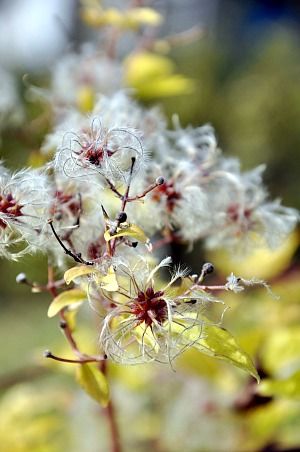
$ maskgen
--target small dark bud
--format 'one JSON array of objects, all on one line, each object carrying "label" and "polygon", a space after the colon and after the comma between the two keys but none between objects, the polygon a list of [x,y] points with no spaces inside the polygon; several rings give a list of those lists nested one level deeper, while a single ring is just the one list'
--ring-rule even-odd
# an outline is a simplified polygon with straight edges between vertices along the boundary
[{"label": "small dark bud", "polygon": [[59,324],[59,325],[61,329],[65,329],[67,326],[67,322],[65,320],[61,320]]},{"label": "small dark bud", "polygon": [[46,350],[43,352],[43,356],[46,358],[50,357],[51,355],[51,354],[50,350]]},{"label": "small dark bud", "polygon": [[27,282],[27,278],[25,273],[21,273],[17,275],[16,278],[16,283],[19,284],[25,284]]},{"label": "small dark bud", "polygon": [[59,212],[55,214],[55,218],[57,221],[61,220],[63,216],[61,212]]},{"label": "small dark bud", "polygon": [[103,358],[106,360],[108,358],[107,354],[104,354]]},{"label": "small dark bud", "polygon": [[119,223],[123,223],[126,222],[127,218],[127,214],[125,212],[121,211],[116,217],[116,219]]},{"label": "small dark bud", "polygon": [[186,303],[192,304],[193,304],[193,305],[197,303],[197,300],[196,299],[192,299],[190,300]]},{"label": "small dark bud", "polygon": [[138,242],[132,242],[131,246],[134,248],[136,248],[138,246]]},{"label": "small dark bud", "polygon": [[161,176],[156,179],[156,183],[157,185],[161,185],[165,183],[165,178]]},{"label": "small dark bud", "polygon": [[203,276],[207,276],[205,275],[212,273],[214,271],[214,267],[213,264],[209,263],[205,263],[202,268],[202,272]]}]

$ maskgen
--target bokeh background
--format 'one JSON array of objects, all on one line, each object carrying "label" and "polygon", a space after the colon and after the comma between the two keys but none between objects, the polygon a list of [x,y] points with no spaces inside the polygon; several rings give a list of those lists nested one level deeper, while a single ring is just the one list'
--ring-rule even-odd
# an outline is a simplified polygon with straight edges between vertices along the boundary
[{"label": "bokeh background", "polygon": [[[125,451],[190,452],[216,452],[295,451],[300,449],[300,328],[299,235],[297,230],[277,252],[269,253],[264,250],[240,262],[221,253],[208,255],[199,245],[189,255],[179,246],[170,250],[175,260],[180,258],[197,267],[206,260],[214,260],[220,279],[233,270],[248,278],[254,275],[268,279],[281,298],[276,302],[261,290],[225,299],[231,308],[225,318],[225,323],[255,360],[262,377],[271,382],[268,391],[260,394],[252,380],[236,369],[191,351],[179,360],[175,371],[156,365],[127,368],[114,366],[111,375]],[[164,14],[165,20],[160,32],[162,36],[197,28],[184,45],[172,47],[170,54],[178,71],[195,81],[192,94],[139,99],[146,104],[159,103],[170,119],[175,112],[179,114],[182,125],[211,123],[215,127],[220,146],[225,154],[239,157],[245,171],[261,163],[267,163],[265,179],[272,198],[281,197],[284,205],[300,208],[299,184],[300,150],[300,6],[296,1],[213,0],[158,0],[149,3]],[[26,258],[20,263],[0,262],[0,450],[14,452],[107,451],[109,438],[105,421],[99,408],[77,388],[70,367],[45,364],[41,353],[48,348],[67,353],[56,320],[47,319],[48,298],[41,294],[31,295],[26,287],[15,285],[16,274],[24,270],[34,281],[45,282],[46,258],[35,256]],[[66,51],[79,49],[83,41],[96,39],[96,34],[79,19],[79,2],[73,0],[1,0],[0,5],[0,156],[10,168],[19,168],[36,161],[41,143],[51,123],[43,120],[45,104],[32,101],[28,95],[28,83],[46,87],[50,69]],[[82,340],[90,347],[96,347],[95,333],[90,331],[89,312],[82,312]],[[296,374],[291,384],[288,379]]]}]

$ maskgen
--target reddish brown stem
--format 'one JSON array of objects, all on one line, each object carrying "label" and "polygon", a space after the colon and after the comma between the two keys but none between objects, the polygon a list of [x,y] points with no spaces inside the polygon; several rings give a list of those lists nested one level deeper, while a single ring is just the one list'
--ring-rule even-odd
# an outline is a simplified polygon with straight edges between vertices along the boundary
[{"label": "reddish brown stem", "polygon": [[[110,400],[107,406],[104,410],[107,418],[110,430],[111,438],[111,452],[122,452],[122,450],[118,425],[116,419],[114,403],[111,397]],[[107,376],[107,360],[100,362],[99,367],[102,373]]]},{"label": "reddish brown stem", "polygon": [[82,357],[82,353],[80,351],[74,338],[73,337],[72,332],[69,326],[65,315],[64,310],[62,310],[61,312],[60,310],[61,328],[63,331],[65,336],[71,347],[73,352],[79,357]]},{"label": "reddish brown stem", "polygon": [[[132,157],[131,161],[131,165],[129,177],[125,193],[122,197],[121,200],[122,198],[121,212],[124,212],[128,201],[130,188],[131,184],[134,166],[136,161],[135,157]],[[116,245],[116,239],[113,239],[111,245],[111,249],[110,251],[112,256],[114,254]],[[112,233],[113,234],[115,233],[120,225],[120,220],[118,220],[115,225],[114,230]]]},{"label": "reddish brown stem", "polygon": [[59,357],[53,354],[49,351],[46,351],[44,354],[45,358],[50,358],[57,361],[68,363],[84,364],[87,363],[98,362],[103,361],[101,360],[105,358],[99,358],[93,357],[83,358],[76,360],[65,358]]},{"label": "reddish brown stem", "polygon": [[[68,363],[81,364],[93,362],[99,362],[99,370],[105,375],[107,375],[107,364],[106,357],[91,356],[81,353],[73,336],[65,315],[63,309],[60,313],[61,323],[61,327],[73,351],[78,357],[79,359],[76,360],[64,358],[53,355],[50,351],[46,351],[44,355],[47,358],[62,362]],[[116,419],[114,405],[111,398],[108,405],[105,409],[105,413],[108,421],[111,437],[111,452],[122,452],[118,427]],[[47,286],[49,291],[53,297],[57,297],[57,290],[55,285],[55,281],[53,267],[48,266],[48,282]]]},{"label": "reddish brown stem", "polygon": [[153,183],[147,189],[146,188],[142,194],[134,196],[135,197],[129,197],[127,200],[127,202],[131,202],[136,200],[144,198],[147,194],[162,184],[157,183]]},{"label": "reddish brown stem", "polygon": [[122,194],[118,191],[114,184],[107,178],[106,179],[106,180],[110,188],[117,196],[117,197],[121,199],[122,198]]}]

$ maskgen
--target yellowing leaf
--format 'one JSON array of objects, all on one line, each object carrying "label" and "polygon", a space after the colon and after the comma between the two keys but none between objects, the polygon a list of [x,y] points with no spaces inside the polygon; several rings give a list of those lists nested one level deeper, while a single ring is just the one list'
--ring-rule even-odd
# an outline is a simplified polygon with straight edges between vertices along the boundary
[{"label": "yellowing leaf", "polygon": [[82,8],[81,15],[82,20],[88,25],[92,27],[100,27],[105,25],[109,25],[126,29],[137,28],[144,25],[156,26],[162,23],[162,17],[158,12],[151,8],[143,7],[132,8],[128,10],[123,11],[116,8],[112,8],[102,9],[98,4],[92,5],[92,4]]},{"label": "yellowing leaf", "polygon": [[109,399],[109,389],[107,380],[104,374],[98,369],[91,365],[87,364],[82,364],[77,368],[76,379],[79,384],[89,396],[98,402],[103,406],[107,406]]},{"label": "yellowing leaf", "polygon": [[205,325],[203,328],[203,337],[194,344],[201,352],[209,356],[212,356],[224,360],[249,373],[259,381],[259,376],[255,368],[249,355],[241,349],[233,336],[226,329],[213,325]]},{"label": "yellowing leaf", "polygon": [[[80,303],[79,302],[77,306],[75,305],[75,307],[76,308],[67,310],[64,314],[64,316],[68,324],[68,326],[71,332],[72,332],[75,330],[76,326],[76,321],[79,305],[80,307]],[[74,306],[74,305],[72,306],[73,308]]]},{"label": "yellowing leaf", "polygon": [[180,74],[174,74],[175,68],[173,62],[167,57],[148,52],[141,52],[130,56],[125,63],[125,84],[134,87],[136,90],[138,95],[143,98],[149,98],[184,94],[188,94],[194,90],[194,82]]},{"label": "yellowing leaf", "polygon": [[244,255],[236,257],[228,252],[224,250],[213,251],[208,254],[208,258],[213,262],[218,262],[218,269],[226,275],[232,272],[246,278],[250,278],[254,276],[258,278],[269,280],[280,273],[286,268],[287,268],[299,244],[298,234],[294,232],[277,248],[274,251],[267,248],[260,248],[254,249],[250,255],[244,256]]},{"label": "yellowing leaf", "polygon": [[89,113],[93,108],[95,100],[95,93],[91,86],[83,86],[78,90],[77,95],[77,105],[81,112],[85,113]]},{"label": "yellowing leaf", "polygon": [[255,440],[255,447],[251,447],[243,450],[263,450],[264,446],[275,438],[282,437],[280,434],[284,431],[292,431],[298,423],[299,417],[299,407],[297,403],[286,399],[282,399],[268,404],[264,404],[252,410],[249,410],[249,414],[247,414],[247,426],[251,435]]},{"label": "yellowing leaf", "polygon": [[133,8],[128,11],[127,10],[126,18],[128,22],[128,25],[136,26],[143,25],[157,26],[161,24],[163,20],[162,16],[156,11],[154,9],[145,7],[142,7],[138,8]]},{"label": "yellowing leaf", "polygon": [[116,278],[115,272],[113,266],[110,266],[108,270],[108,271],[107,275],[103,276],[101,279],[100,283],[103,289],[107,291],[117,291],[119,286],[118,287],[118,282]]},{"label": "yellowing leaf", "polygon": [[88,26],[95,27],[101,26],[103,22],[102,21],[102,17],[94,14],[94,12],[93,8],[85,8],[81,10],[80,15],[81,18],[83,22],[85,22]]},{"label": "yellowing leaf", "polygon": [[164,77],[151,81],[146,84],[142,85],[137,88],[139,96],[145,99],[156,97],[172,96],[192,93],[195,87],[193,80],[187,78],[180,74],[175,74]]},{"label": "yellowing leaf", "polygon": [[116,291],[118,288],[118,284],[113,266],[110,266],[106,275],[104,275],[98,270],[91,266],[84,265],[80,265],[72,268],[66,271],[64,275],[64,278],[67,284],[69,284],[77,278],[82,276],[89,275],[93,276],[97,284],[107,291]]},{"label": "yellowing leaf", "polygon": [[124,23],[124,15],[118,9],[114,8],[107,8],[103,13],[103,21],[106,25],[110,25],[122,27]]},{"label": "yellowing leaf", "polygon": [[56,297],[55,298],[50,305],[48,311],[48,317],[53,317],[60,311],[64,308],[71,305],[78,304],[86,300],[86,293],[81,290],[77,289],[74,289],[63,292]]},{"label": "yellowing leaf", "polygon": [[263,367],[269,374],[278,374],[283,373],[289,369],[299,367],[300,361],[300,357],[299,353],[300,347],[300,327],[297,325],[293,325],[288,327],[278,327],[272,331],[270,331],[266,338],[264,345],[261,351],[261,358]]},{"label": "yellowing leaf", "polygon": [[118,228],[116,234],[112,235],[110,233],[108,229],[104,234],[104,237],[106,241],[108,241],[118,237],[128,236],[133,238],[144,243],[148,242],[148,239],[143,230],[138,226],[134,224],[128,224],[127,226]]},{"label": "yellowing leaf", "polygon": [[276,396],[283,397],[300,398],[300,371],[298,371],[286,379],[279,380],[275,380],[267,379],[262,382],[259,388],[259,393],[265,396]]},{"label": "yellowing leaf", "polygon": [[68,285],[77,278],[81,276],[87,275],[95,272],[95,268],[93,266],[81,265],[80,266],[76,266],[69,269],[65,272],[64,277],[66,284]]},{"label": "yellowing leaf", "polygon": [[174,65],[172,61],[166,57],[152,53],[148,52],[140,52],[130,56],[125,63],[126,75],[126,79],[129,85],[136,86],[160,76],[165,76],[171,74],[174,70]]}]

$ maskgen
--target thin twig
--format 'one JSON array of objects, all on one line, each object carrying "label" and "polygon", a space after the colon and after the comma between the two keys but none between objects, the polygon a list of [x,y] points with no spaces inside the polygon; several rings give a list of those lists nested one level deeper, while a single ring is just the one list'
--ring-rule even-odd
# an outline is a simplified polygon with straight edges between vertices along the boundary
[{"label": "thin twig", "polygon": [[105,178],[110,188],[118,197],[119,198],[121,199],[122,198],[122,194],[118,191],[114,184],[106,177],[107,178]]},{"label": "thin twig", "polygon": [[82,257],[80,253],[74,254],[71,250],[66,247],[58,235],[53,225],[53,220],[49,218],[48,222],[55,237],[58,242],[63,249],[65,253],[66,254],[73,258],[76,262],[87,265],[94,265],[94,263],[92,262],[87,261],[84,259]]},{"label": "thin twig", "polygon": [[105,359],[101,357],[98,358],[96,357],[90,357],[78,359],[79,360],[70,359],[59,357],[55,355],[51,352],[47,350],[47,351],[44,352],[44,356],[45,358],[49,358],[54,360],[67,363],[82,364],[96,362],[100,362]]},{"label": "thin twig", "polygon": [[[134,166],[136,161],[136,157],[132,157],[131,161],[131,165],[130,172],[126,189],[125,193],[122,197],[122,199],[121,212],[125,212],[126,205],[128,201],[130,188],[132,180]],[[118,219],[115,224],[115,225],[110,232],[112,236],[113,235],[115,234],[117,230],[121,223],[120,219]],[[116,240],[118,239],[113,239],[111,245],[110,253],[113,255],[115,251],[116,245]]]},{"label": "thin twig", "polygon": [[147,194],[162,184],[160,183],[154,182],[156,183],[151,184],[147,189],[146,188],[142,194],[127,198],[127,202],[131,202],[136,200],[144,198]]}]

